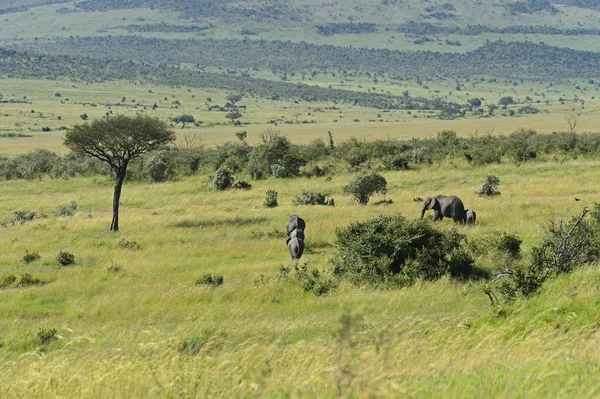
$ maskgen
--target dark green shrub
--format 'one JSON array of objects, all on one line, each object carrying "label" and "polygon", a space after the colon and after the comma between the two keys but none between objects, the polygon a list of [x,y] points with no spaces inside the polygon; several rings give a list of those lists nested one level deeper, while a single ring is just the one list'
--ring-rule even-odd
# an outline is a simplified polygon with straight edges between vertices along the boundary
[{"label": "dark green shrub", "polygon": [[12,218],[11,219],[11,223],[13,224],[18,223],[22,224],[26,222],[30,221],[34,219],[36,215],[36,212],[22,211],[15,211]]},{"label": "dark green shrub", "polygon": [[159,151],[148,154],[144,159],[145,167],[147,175],[152,182],[162,182],[171,179],[175,176],[176,166],[175,164],[176,160],[176,155],[174,151],[170,150],[166,150],[162,151]]},{"label": "dark green shrub", "polygon": [[491,196],[500,195],[500,193],[497,189],[498,185],[500,184],[500,180],[497,176],[488,174],[485,178],[485,180],[481,187],[474,192],[479,196],[484,196],[488,197]]},{"label": "dark green shrub", "polygon": [[333,206],[334,204],[333,198],[328,199],[329,194],[312,191],[303,191],[300,195],[293,200],[293,205],[329,205]]},{"label": "dark green shrub", "polygon": [[59,207],[55,212],[54,210],[54,216],[57,217],[71,217],[75,215],[77,209],[77,205],[75,201],[70,201],[72,202],[68,205],[63,205]]},{"label": "dark green shrub", "polygon": [[62,251],[60,251],[56,258],[57,262],[62,266],[67,266],[75,264],[75,259],[74,255],[68,252]]},{"label": "dark green shrub", "polygon": [[382,159],[383,165],[384,170],[392,170],[396,171],[401,170],[409,170],[409,162],[406,156],[400,155],[388,155]]},{"label": "dark green shrub", "polygon": [[220,167],[216,172],[213,181],[213,185],[215,189],[220,190],[224,190],[228,189],[232,187],[234,183],[234,177],[232,172],[226,167]]},{"label": "dark green shrub", "polygon": [[466,237],[455,231],[446,232],[435,229],[430,222],[419,220],[408,220],[399,214],[392,216],[381,216],[370,221],[353,223],[347,227],[336,229],[336,243],[339,249],[332,261],[335,275],[347,278],[358,284],[367,283],[390,283],[409,284],[417,278],[432,280],[449,273],[456,277],[469,277],[473,269],[473,260],[463,247]]},{"label": "dark green shrub", "polygon": [[510,302],[518,297],[529,297],[537,292],[548,278],[561,274],[568,273],[581,266],[600,260],[600,225],[594,217],[589,220],[585,218],[589,211],[585,208],[581,215],[573,218],[567,222],[559,221],[551,221],[548,227],[546,237],[541,244],[532,248],[530,264],[524,265],[516,265],[513,270],[508,268],[499,274],[499,277],[505,277],[500,281],[499,290],[505,299]]},{"label": "dark green shrub", "polygon": [[134,241],[129,241],[122,238],[118,243],[119,247],[120,247],[124,249],[136,250],[140,250],[141,246],[138,242]]},{"label": "dark green shrub", "polygon": [[232,187],[235,189],[241,189],[248,190],[252,188],[252,185],[245,181],[238,181],[240,182],[236,182]]},{"label": "dark green shrub", "polygon": [[37,343],[40,345],[47,345],[54,341],[58,339],[58,337],[56,337],[57,331],[56,329],[44,329],[40,328],[37,333]]},{"label": "dark green shrub", "polygon": [[[303,290],[318,296],[326,294],[337,285],[334,279],[330,277],[326,277],[322,272],[316,269],[309,270],[307,266],[305,263],[302,266],[294,265],[295,279],[299,282]],[[286,269],[280,268],[280,278],[281,278],[283,270],[290,270]],[[284,274],[285,278],[288,274]]]},{"label": "dark green shrub", "polygon": [[348,185],[343,187],[343,191],[349,194],[361,205],[366,205],[371,197],[374,193],[379,193],[386,194],[387,182],[384,177],[374,172],[366,172],[356,175],[355,177]]},{"label": "dark green shrub", "polygon": [[266,191],[266,193],[264,205],[265,207],[270,208],[277,207],[278,205],[278,195],[277,191],[270,189]]},{"label": "dark green shrub", "polygon": [[34,277],[27,273],[22,273],[24,274],[20,274],[15,283],[15,287],[27,287],[33,285],[41,284],[43,282],[39,279]]},{"label": "dark green shrub", "polygon": [[2,289],[7,288],[11,286],[16,282],[17,278],[15,275],[11,274],[6,274],[0,277],[0,289]]},{"label": "dark green shrub", "polygon": [[22,260],[22,262],[27,264],[30,263],[37,261],[41,259],[41,257],[38,252],[35,252],[29,253],[27,250],[26,253],[23,257]]},{"label": "dark green shrub", "polygon": [[223,276],[218,274],[213,275],[209,273],[208,274],[204,274],[203,276],[196,280],[195,285],[210,285],[214,287],[216,287],[222,285],[224,280],[223,281]]}]

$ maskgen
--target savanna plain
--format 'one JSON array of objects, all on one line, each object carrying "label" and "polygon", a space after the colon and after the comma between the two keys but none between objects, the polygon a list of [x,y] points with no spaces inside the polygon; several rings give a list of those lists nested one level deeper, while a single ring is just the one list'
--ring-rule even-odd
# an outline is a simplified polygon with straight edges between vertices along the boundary
[{"label": "savanna plain", "polygon": [[[298,397],[475,398],[600,398],[600,253],[567,272],[554,273],[528,295],[503,296],[496,273],[533,264],[541,244],[564,225],[567,232],[582,215],[600,222],[600,157],[599,58],[596,45],[600,29],[600,9],[591,1],[422,2],[372,1],[325,3],[312,1],[92,1],[0,1],[0,169],[0,250],[0,398],[294,398]],[[478,272],[464,279],[445,272],[439,279],[359,281],[338,274],[341,233],[352,224],[400,214],[409,222],[420,218],[424,198],[437,194],[455,195],[478,214],[475,225],[456,224],[448,219],[422,223],[445,234],[460,234]],[[63,137],[75,126],[120,115],[142,115],[164,120],[177,136],[166,155],[195,154],[194,165],[153,180],[146,172],[154,153],[131,164],[120,200],[120,231],[110,232],[114,178],[108,169],[71,156]],[[388,186],[361,206],[345,187],[366,170],[382,175]],[[306,220],[305,252],[298,262],[289,259],[285,223],[292,213]],[[289,177],[269,163],[259,176],[254,168],[262,148],[275,148],[296,176]],[[250,188],[217,190],[214,179],[223,165],[235,170],[235,182],[245,181]],[[46,159],[86,173],[35,173],[38,159]],[[509,258],[495,246],[504,237],[520,239],[520,257]],[[298,205],[297,200],[306,191],[325,194],[335,205]],[[476,194],[491,175],[500,179],[494,196]]]}]

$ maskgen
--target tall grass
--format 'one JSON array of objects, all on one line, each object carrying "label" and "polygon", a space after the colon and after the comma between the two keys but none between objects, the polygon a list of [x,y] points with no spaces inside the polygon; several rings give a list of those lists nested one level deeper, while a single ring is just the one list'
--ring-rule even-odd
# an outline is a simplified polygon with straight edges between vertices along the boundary
[{"label": "tall grass", "polygon": [[[0,397],[364,397],[480,397],[483,392],[494,397],[597,397],[600,385],[595,376],[600,370],[597,322],[600,272],[593,267],[553,280],[534,299],[492,308],[480,282],[461,283],[447,279],[397,290],[381,290],[342,284],[321,298],[305,292],[291,279],[279,278],[279,266],[292,267],[284,239],[268,232],[283,230],[288,216],[295,213],[306,219],[306,251],[302,259],[309,267],[327,270],[334,247],[335,229],[355,221],[398,212],[409,218],[419,217],[421,204],[412,198],[440,194],[457,195],[478,214],[478,225],[457,227],[471,238],[502,230],[522,237],[525,251],[541,239],[546,221],[554,215],[571,216],[598,197],[597,172],[600,162],[579,160],[560,163],[526,163],[519,167],[507,164],[475,169],[458,161],[410,171],[384,173],[392,205],[357,205],[341,189],[353,176],[342,174],[326,179],[255,181],[251,190],[212,191],[204,175],[161,184],[126,184],[122,195],[121,232],[110,233],[112,186],[102,178],[0,182],[0,219],[20,209],[50,214],[60,205],[76,200],[77,212],[72,218],[45,218],[0,229],[0,273],[30,273],[50,284],[0,291]],[[336,199],[336,207],[292,206],[293,199],[306,189],[331,193]],[[487,173],[501,177],[500,196],[480,198],[474,193]],[[279,193],[279,207],[270,209],[263,208],[264,192],[271,187]],[[75,254],[77,265],[63,268],[54,261],[60,250]],[[197,280],[207,273],[225,278],[221,286],[195,285]],[[38,330],[57,329],[56,340],[44,345],[35,340]],[[27,264],[20,261],[26,252],[39,252],[41,260]],[[481,266],[493,270],[502,266],[502,260],[486,259]],[[139,243],[140,249],[132,250],[118,243],[123,241]],[[440,225],[450,229],[454,225],[445,219]]]}]

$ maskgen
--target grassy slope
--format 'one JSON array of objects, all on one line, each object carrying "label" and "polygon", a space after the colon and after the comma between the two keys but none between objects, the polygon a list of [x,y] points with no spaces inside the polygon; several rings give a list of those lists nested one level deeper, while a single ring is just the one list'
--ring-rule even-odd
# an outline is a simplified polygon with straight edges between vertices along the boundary
[{"label": "grassy slope", "polygon": [[[49,214],[60,205],[76,200],[80,211],[71,219],[49,218],[2,229],[0,237],[0,272],[25,273],[54,281],[46,286],[0,291],[0,334],[2,366],[0,396],[100,396],[161,397],[189,394],[224,396],[335,396],[338,383],[344,395],[474,397],[483,390],[493,396],[596,396],[599,385],[593,375],[598,372],[598,270],[584,270],[550,283],[538,297],[505,309],[491,309],[480,283],[461,284],[446,280],[391,292],[345,286],[322,298],[303,293],[293,282],[277,280],[279,265],[292,266],[282,239],[255,238],[257,232],[281,231],[288,214],[297,213],[307,220],[307,251],[302,260],[312,268],[326,268],[333,250],[335,227],[397,211],[408,217],[418,217],[420,205],[411,199],[444,191],[460,195],[469,208],[478,210],[478,227],[459,229],[473,238],[498,229],[520,234],[527,249],[540,239],[545,221],[553,214],[566,216],[580,212],[572,196],[582,197],[587,205],[597,196],[597,161],[571,161],[473,169],[458,162],[417,171],[386,173],[393,205],[359,207],[340,191],[351,175],[336,175],[330,182],[321,179],[255,182],[252,191],[212,192],[203,175],[165,184],[128,184],[122,198],[122,231],[115,235],[108,231],[112,185],[103,178],[1,182],[0,215],[7,218],[14,210],[33,210]],[[292,207],[291,201],[301,187],[333,193],[337,207]],[[501,177],[501,197],[480,200],[473,192],[487,172]],[[46,356],[38,356],[32,340],[39,328],[57,328],[60,339],[48,347]],[[197,358],[178,354],[177,346],[184,340],[195,337],[208,341]],[[214,289],[192,285],[204,273],[222,273],[225,285]],[[53,260],[60,249],[75,253],[79,265],[60,269]],[[341,337],[339,316],[345,308],[360,318],[345,329],[353,344]],[[267,188],[278,190],[280,206],[269,211],[261,206]],[[27,266],[19,262],[26,250],[39,252],[43,260]],[[141,251],[123,249],[117,244],[122,239],[142,244]],[[111,264],[122,267],[117,273],[106,270]],[[484,267],[497,268],[497,264],[482,260]]]}]

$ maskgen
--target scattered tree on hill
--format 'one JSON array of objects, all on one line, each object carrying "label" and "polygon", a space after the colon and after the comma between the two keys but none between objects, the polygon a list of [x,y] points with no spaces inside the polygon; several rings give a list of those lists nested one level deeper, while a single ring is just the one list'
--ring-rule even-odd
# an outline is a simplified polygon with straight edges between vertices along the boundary
[{"label": "scattered tree on hill", "polygon": [[170,118],[173,122],[182,124],[182,129],[184,128],[186,123],[193,123],[195,122],[195,118],[191,115],[187,114],[182,114],[182,115],[175,117]]},{"label": "scattered tree on hill", "polygon": [[512,96],[505,96],[501,98],[500,99],[498,103],[498,104],[503,106],[503,108],[506,108],[508,105],[513,104],[514,104],[514,100]]},{"label": "scattered tree on hill", "polygon": [[91,122],[80,125],[76,125],[68,131],[64,139],[64,145],[76,153],[92,157],[107,163],[115,173],[116,180],[113,198],[113,216],[110,231],[118,231],[118,221],[119,203],[122,186],[129,163],[134,159],[146,153],[163,148],[167,144],[175,140],[175,133],[169,129],[166,123],[156,118],[140,115],[133,117],[120,115],[106,119],[97,119]]},{"label": "scattered tree on hill", "polygon": [[569,126],[570,133],[574,133],[575,132],[575,128],[578,122],[580,115],[567,115],[569,114],[565,115],[565,119],[567,122]]},{"label": "scattered tree on hill", "polygon": [[235,112],[230,112],[225,115],[226,118],[230,119],[235,126],[240,125],[241,123],[241,122],[237,120],[243,116],[240,112],[234,111]]},{"label": "scattered tree on hill", "polygon": [[235,107],[235,104],[241,100],[242,99],[242,95],[238,94],[229,94],[228,96],[227,94],[226,100],[230,103],[232,107]]}]

